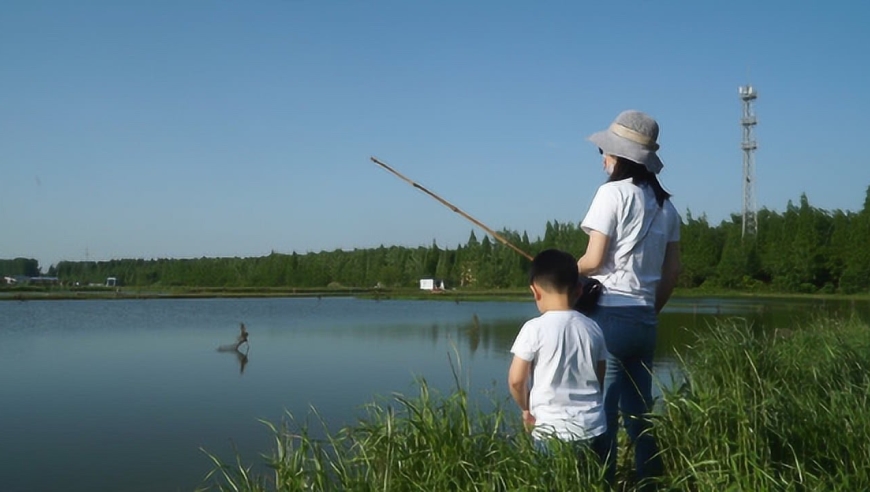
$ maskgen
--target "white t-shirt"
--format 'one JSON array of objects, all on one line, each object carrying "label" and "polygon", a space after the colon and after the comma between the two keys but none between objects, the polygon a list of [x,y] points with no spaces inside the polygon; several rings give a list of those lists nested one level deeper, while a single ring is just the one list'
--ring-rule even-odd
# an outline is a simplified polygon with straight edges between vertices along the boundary
[{"label": "white t-shirt", "polygon": [[539,438],[554,436],[566,441],[587,439],[603,434],[606,429],[606,420],[603,409],[602,394],[595,371],[597,363],[606,359],[607,355],[603,334],[596,322],[575,311],[549,311],[524,323],[511,349],[514,355],[533,364],[529,409],[537,422],[532,436]]},{"label": "white t-shirt", "polygon": [[[607,236],[609,241],[602,266],[594,277],[604,285],[604,290],[598,304],[606,306],[654,306],[657,286],[660,281],[667,243],[679,242],[681,220],[673,204],[667,199],[659,210],[653,190],[647,185],[637,186],[629,179],[606,183],[599,188],[581,225],[584,232],[597,231]],[[635,246],[639,239],[646,231],[646,236]]]}]

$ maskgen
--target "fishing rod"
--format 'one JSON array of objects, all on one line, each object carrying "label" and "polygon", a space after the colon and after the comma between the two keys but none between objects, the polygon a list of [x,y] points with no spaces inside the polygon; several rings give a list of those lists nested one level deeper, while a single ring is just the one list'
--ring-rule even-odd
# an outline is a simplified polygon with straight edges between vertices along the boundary
[{"label": "fishing rod", "polygon": [[[459,214],[484,230],[493,237],[528,260],[533,262],[533,257],[529,254],[515,246],[499,234],[476,219],[472,217],[454,205],[419,184],[408,178],[375,157],[370,157],[372,161],[411,185],[432,197],[453,211]],[[603,291],[603,286],[598,280],[580,274],[578,281],[578,296],[573,302],[573,308],[586,315],[590,315],[596,308],[598,299]]]},{"label": "fishing rod", "polygon": [[459,214],[484,230],[494,238],[524,257],[530,261],[534,260],[531,255],[515,246],[502,236],[473,217],[469,215],[457,207],[426,188],[403,175],[388,165],[374,157],[370,157],[372,161],[411,185],[427,194],[441,203],[453,211]]}]

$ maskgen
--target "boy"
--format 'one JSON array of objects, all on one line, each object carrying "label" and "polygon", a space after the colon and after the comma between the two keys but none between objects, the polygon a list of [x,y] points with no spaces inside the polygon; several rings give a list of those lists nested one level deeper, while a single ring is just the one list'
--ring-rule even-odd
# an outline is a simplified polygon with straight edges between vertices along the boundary
[{"label": "boy", "polygon": [[541,316],[527,321],[521,329],[511,349],[514,356],[509,370],[508,381],[511,395],[522,411],[523,420],[537,443],[549,438],[573,442],[590,447],[603,463],[606,450],[604,435],[606,427],[602,398],[602,389],[605,373],[607,352],[602,331],[594,321],[572,309],[575,287],[578,281],[578,270],[574,258],[566,252],[550,249],[539,253],[533,260],[530,272],[530,288]]}]

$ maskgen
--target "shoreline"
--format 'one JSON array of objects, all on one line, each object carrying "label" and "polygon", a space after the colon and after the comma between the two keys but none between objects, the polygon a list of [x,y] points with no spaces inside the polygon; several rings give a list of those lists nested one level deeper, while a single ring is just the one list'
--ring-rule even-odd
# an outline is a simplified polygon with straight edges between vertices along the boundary
[{"label": "shoreline", "polygon": [[414,289],[261,289],[190,288],[192,289],[169,289],[165,290],[153,289],[115,289],[65,290],[55,289],[0,290],[0,301],[100,300],[196,299],[247,298],[302,298],[347,297],[376,300],[474,301],[521,301],[529,299],[526,290],[496,291],[455,291],[427,292]]},{"label": "shoreline", "polygon": [[[413,300],[451,302],[507,302],[526,301],[530,299],[527,289],[484,290],[455,290],[428,292],[415,289],[318,289],[310,288],[268,289],[246,288],[201,288],[148,289],[82,289],[78,290],[60,289],[0,289],[0,301],[104,300],[194,299],[249,298],[302,298],[347,297],[374,300]],[[673,299],[713,298],[738,299],[798,299],[870,301],[870,294],[811,294],[740,292],[732,291],[700,291],[692,289],[679,289],[673,294]]]}]

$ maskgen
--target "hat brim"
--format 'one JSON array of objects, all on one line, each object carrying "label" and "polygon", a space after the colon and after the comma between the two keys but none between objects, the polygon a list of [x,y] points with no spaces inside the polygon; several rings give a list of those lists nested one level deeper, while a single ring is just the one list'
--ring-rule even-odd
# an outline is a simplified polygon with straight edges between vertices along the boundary
[{"label": "hat brim", "polygon": [[608,130],[597,132],[588,137],[589,140],[600,148],[604,153],[628,159],[639,164],[643,165],[651,172],[657,174],[664,168],[663,163],[655,151],[651,151],[635,142],[619,136]]}]

